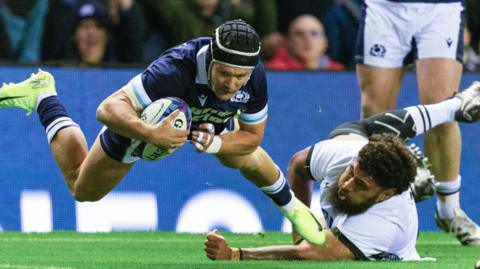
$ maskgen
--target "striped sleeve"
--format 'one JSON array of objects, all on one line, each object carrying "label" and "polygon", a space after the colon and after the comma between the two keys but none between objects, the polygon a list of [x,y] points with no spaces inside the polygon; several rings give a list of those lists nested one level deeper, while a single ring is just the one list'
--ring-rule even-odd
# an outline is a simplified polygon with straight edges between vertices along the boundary
[{"label": "striped sleeve", "polygon": [[239,121],[245,124],[248,124],[253,125],[258,124],[266,120],[268,115],[268,105],[264,105],[266,106],[258,112],[252,114],[244,113],[240,114],[239,119]]},{"label": "striped sleeve", "polygon": [[134,92],[128,94],[131,99],[136,103],[140,104],[142,109],[143,109],[153,102],[147,94],[143,85],[141,77],[141,73],[130,80],[129,84]]}]

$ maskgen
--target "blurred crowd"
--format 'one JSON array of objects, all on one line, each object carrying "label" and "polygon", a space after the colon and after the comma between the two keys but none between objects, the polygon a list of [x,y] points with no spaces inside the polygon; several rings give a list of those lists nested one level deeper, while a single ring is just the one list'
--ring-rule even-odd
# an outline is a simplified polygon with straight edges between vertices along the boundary
[{"label": "blurred crowd", "polygon": [[[69,65],[83,66],[136,65],[150,62],[159,56],[164,50],[193,38],[211,35],[214,29],[224,21],[235,18],[242,18],[254,26],[262,38],[262,55],[267,68],[277,70],[337,70],[354,69],[354,58],[357,29],[361,15],[360,5],[362,0],[146,0],[0,0],[0,63]],[[464,37],[465,51],[464,63],[467,70],[477,70],[480,66],[479,46],[480,32],[480,0],[466,0],[466,25]]]}]

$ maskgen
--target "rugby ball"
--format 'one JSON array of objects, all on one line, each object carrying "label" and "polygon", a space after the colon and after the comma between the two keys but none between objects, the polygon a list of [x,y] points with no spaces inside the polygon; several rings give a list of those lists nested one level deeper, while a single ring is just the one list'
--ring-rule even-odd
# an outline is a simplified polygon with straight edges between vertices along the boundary
[{"label": "rugby ball", "polygon": [[[176,118],[172,122],[172,127],[181,130],[189,130],[191,125],[191,111],[186,102],[179,98],[175,97],[165,97],[167,98],[162,98],[153,102],[142,111],[140,118],[145,122],[152,125],[156,124],[168,116],[173,112],[178,109],[180,112]],[[133,155],[142,159],[152,161],[163,159],[172,153],[175,150],[168,150],[158,147],[155,145],[138,140],[132,139],[131,146],[134,150],[132,155]]]}]

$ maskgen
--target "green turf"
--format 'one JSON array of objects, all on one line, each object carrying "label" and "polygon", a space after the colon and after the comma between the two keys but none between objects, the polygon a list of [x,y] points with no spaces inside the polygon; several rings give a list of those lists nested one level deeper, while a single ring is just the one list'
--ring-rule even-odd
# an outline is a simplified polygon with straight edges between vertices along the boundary
[{"label": "green turf", "polygon": [[[426,268],[430,269],[443,268],[447,269],[458,268],[473,268],[475,261],[480,258],[480,247],[463,247],[452,236],[442,233],[422,233],[418,241],[417,248],[422,256],[432,256],[438,258],[437,262],[327,262],[323,263],[294,261],[254,261],[232,262],[216,262],[208,260],[204,255],[203,248],[204,235],[180,234],[161,232],[80,234],[73,232],[56,232],[44,234],[27,234],[7,232],[0,234],[0,268],[43,269],[89,268],[101,269],[114,268],[213,268],[312,268],[318,269],[329,268],[346,268],[350,269],[361,268]],[[288,235],[277,233],[267,233],[263,235],[243,235],[225,233],[226,238],[231,241],[231,245],[240,247],[269,245],[276,244],[288,244],[290,239]]]}]

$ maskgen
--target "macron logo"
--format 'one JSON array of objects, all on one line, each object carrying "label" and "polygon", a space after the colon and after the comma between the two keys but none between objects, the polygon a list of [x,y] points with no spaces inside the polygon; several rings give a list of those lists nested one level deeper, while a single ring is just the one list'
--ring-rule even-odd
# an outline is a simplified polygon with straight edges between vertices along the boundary
[{"label": "macron logo", "polygon": [[206,101],[208,97],[207,95],[203,94],[199,96],[198,97],[199,101],[202,107],[204,106]]},{"label": "macron logo", "polygon": [[449,46],[451,46],[453,42],[452,38],[448,37],[450,38],[446,39],[446,42],[449,48],[451,47]]}]

